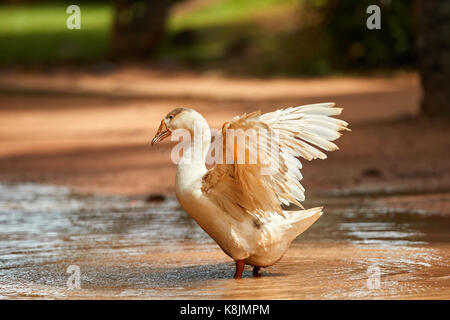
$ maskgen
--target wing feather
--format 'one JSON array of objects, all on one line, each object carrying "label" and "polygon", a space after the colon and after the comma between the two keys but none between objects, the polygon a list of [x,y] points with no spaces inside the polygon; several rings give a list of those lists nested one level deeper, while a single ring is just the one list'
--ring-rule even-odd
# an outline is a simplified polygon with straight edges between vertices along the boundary
[{"label": "wing feather", "polygon": [[[256,217],[269,217],[274,214],[284,215],[281,205],[295,204],[301,206],[300,202],[305,199],[305,190],[300,182],[302,178],[300,157],[307,160],[320,159],[325,159],[326,155],[320,149],[327,151],[333,151],[338,149],[337,145],[333,142],[342,135],[339,131],[347,130],[347,122],[332,117],[341,114],[343,108],[336,108],[334,103],[322,103],[276,110],[262,115],[258,112],[243,115],[225,123],[222,128],[223,152],[222,163],[218,163],[206,173],[203,179],[202,190],[206,196],[217,203],[223,210],[239,220],[249,214]],[[257,154],[257,163],[238,163],[237,153],[239,149],[235,142],[235,137],[230,134],[230,130],[246,132],[253,130],[257,132],[257,139],[239,140],[244,144],[245,158],[246,162],[253,155]],[[276,168],[268,174],[263,171],[269,168]],[[227,155],[231,158],[233,163],[226,163]],[[272,148],[274,141],[278,143],[276,149]]]}]

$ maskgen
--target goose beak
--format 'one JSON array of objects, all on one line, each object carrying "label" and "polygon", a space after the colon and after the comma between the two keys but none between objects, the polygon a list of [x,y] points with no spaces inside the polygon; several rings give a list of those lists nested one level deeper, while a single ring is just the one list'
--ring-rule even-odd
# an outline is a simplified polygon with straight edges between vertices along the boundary
[{"label": "goose beak", "polygon": [[167,127],[165,123],[164,118],[161,122],[161,123],[156,134],[151,143],[152,146],[163,140],[171,135],[171,132]]}]

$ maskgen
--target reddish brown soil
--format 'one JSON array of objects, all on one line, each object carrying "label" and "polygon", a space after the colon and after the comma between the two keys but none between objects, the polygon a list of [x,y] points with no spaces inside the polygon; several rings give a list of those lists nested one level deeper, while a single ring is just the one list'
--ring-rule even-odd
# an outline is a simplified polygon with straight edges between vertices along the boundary
[{"label": "reddish brown soil", "polygon": [[175,106],[190,106],[203,114],[213,127],[218,127],[235,115],[258,109],[264,112],[278,108],[318,102],[334,101],[345,110],[341,118],[349,122],[353,132],[346,132],[338,142],[341,150],[330,154],[328,160],[318,160],[304,164],[303,174],[307,195],[331,192],[373,194],[390,205],[450,214],[450,128],[448,120],[430,120],[417,117],[420,98],[420,86],[416,75],[408,74],[385,78],[278,79],[270,80],[221,78],[188,74],[168,74],[129,67],[101,75],[64,71],[41,74],[11,72],[0,74],[0,181],[29,181],[73,186],[86,192],[143,195],[155,193],[171,194],[174,190],[175,165],[170,160],[171,143],[164,143],[152,148],[149,144],[163,116]]}]

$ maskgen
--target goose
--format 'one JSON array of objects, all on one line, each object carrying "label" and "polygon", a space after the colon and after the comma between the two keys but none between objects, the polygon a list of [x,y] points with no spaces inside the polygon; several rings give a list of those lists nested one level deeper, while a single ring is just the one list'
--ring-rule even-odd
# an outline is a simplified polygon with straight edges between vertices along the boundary
[{"label": "goose", "polygon": [[[334,103],[320,103],[295,107],[290,107],[263,114],[259,111],[237,116],[225,124],[214,135],[214,149],[212,143],[212,132],[205,118],[195,110],[188,108],[175,108],[163,118],[151,145],[155,145],[167,137],[183,134],[184,145],[177,166],[175,181],[176,197],[182,207],[219,246],[223,251],[235,261],[235,279],[241,278],[245,265],[253,266],[253,277],[261,276],[261,269],[273,265],[283,257],[293,240],[311,226],[322,214],[323,207],[305,209],[300,202],[305,200],[305,190],[300,183],[302,179],[300,158],[307,160],[324,159],[328,156],[320,150],[333,151],[339,148],[332,142],[341,136],[341,131],[349,130],[347,122],[333,117],[341,114],[343,109],[336,107]],[[216,164],[207,170],[206,161],[213,148],[216,155]],[[235,132],[244,133],[244,140]],[[288,210],[294,206],[296,210]]]}]

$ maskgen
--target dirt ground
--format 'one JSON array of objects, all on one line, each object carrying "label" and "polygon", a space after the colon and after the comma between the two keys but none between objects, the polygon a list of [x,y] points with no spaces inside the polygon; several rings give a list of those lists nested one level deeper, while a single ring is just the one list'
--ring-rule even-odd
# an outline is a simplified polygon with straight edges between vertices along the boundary
[{"label": "dirt ground", "polygon": [[401,74],[391,77],[375,78],[263,79],[243,79],[223,78],[215,74],[200,75],[163,71],[146,70],[136,67],[125,67],[109,72],[88,73],[75,70],[60,70],[42,73],[7,71],[0,73],[0,181],[27,181],[71,186],[88,193],[140,195],[159,194],[171,195],[174,191],[175,165],[170,161],[171,143],[167,142],[151,148],[150,142],[163,116],[177,106],[192,107],[204,115],[212,127],[218,127],[235,115],[259,109],[266,112],[279,108],[319,102],[333,101],[345,109],[341,117],[348,122],[352,132],[346,132],[337,142],[341,150],[330,154],[328,159],[304,163],[303,173],[306,196],[315,194],[376,196],[391,206],[442,214],[450,214],[450,121],[443,119],[431,120],[418,118],[418,107],[421,96],[419,80],[416,74]]}]

